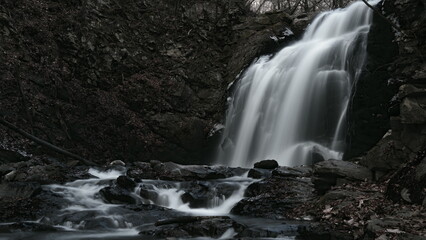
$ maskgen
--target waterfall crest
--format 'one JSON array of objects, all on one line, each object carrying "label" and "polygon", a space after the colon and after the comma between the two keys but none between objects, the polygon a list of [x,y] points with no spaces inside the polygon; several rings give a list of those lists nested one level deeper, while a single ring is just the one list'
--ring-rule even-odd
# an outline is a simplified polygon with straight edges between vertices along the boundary
[{"label": "waterfall crest", "polygon": [[346,114],[353,87],[359,76],[366,57],[367,37],[372,19],[372,11],[363,2],[356,2],[348,7],[320,14],[307,29],[302,39],[294,44],[283,49],[274,56],[263,56],[256,60],[245,72],[236,84],[233,96],[229,99],[225,127],[218,153],[217,162],[224,165],[250,167],[257,161],[267,159],[276,159],[280,165],[291,166],[311,163],[317,158],[340,159],[345,149],[346,127]]}]

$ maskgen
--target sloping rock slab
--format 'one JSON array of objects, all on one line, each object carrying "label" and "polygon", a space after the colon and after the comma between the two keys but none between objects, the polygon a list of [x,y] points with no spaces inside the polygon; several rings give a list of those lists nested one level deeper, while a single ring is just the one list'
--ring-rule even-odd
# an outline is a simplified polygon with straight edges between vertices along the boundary
[{"label": "sloping rock slab", "polygon": [[340,185],[346,182],[351,181],[359,181],[372,180],[372,172],[367,168],[356,164],[351,162],[339,160],[328,160],[315,164],[313,168],[313,174],[312,181],[314,185],[316,190],[319,194],[323,194],[329,190],[332,186],[336,185]]},{"label": "sloping rock slab", "polygon": [[230,212],[234,214],[246,216],[263,217],[273,219],[285,218],[290,212],[290,210],[300,205],[314,197],[313,192],[314,188],[309,178],[288,178],[277,176],[272,177],[252,184],[247,188],[245,195],[247,198],[240,201]]},{"label": "sloping rock slab", "polygon": [[345,178],[351,180],[360,180],[358,181],[371,180],[372,178],[372,174],[370,170],[364,167],[351,162],[339,160],[327,160],[314,165],[314,175],[321,176],[329,176],[340,177]]},{"label": "sloping rock slab", "polygon": [[126,174],[130,177],[137,179],[156,179],[176,181],[206,180],[218,179],[241,175],[248,170],[247,169],[237,168],[231,168],[223,166],[192,165],[181,165],[170,162],[163,163],[156,161],[151,161],[150,163],[142,162],[135,163],[134,166],[130,167]]}]

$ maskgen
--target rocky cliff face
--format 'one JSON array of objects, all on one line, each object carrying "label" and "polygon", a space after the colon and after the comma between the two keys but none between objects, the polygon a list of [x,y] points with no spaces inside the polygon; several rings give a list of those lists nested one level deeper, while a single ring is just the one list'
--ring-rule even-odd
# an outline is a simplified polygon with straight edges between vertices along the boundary
[{"label": "rocky cliff face", "polygon": [[[391,88],[399,87],[398,91],[389,101],[376,106],[387,110],[380,110],[390,116],[389,124],[390,129],[377,144],[361,159],[361,163],[371,169],[375,175],[376,180],[387,179],[384,175],[391,173],[398,169],[397,173],[392,176],[387,189],[387,194],[393,201],[402,201],[410,203],[420,203],[426,204],[426,181],[424,171],[424,151],[426,147],[426,137],[425,133],[426,125],[426,65],[424,57],[426,52],[425,42],[426,38],[426,23],[425,2],[418,0],[408,0],[404,1],[385,1],[380,9],[391,22],[400,29],[393,29],[394,41],[398,47],[398,54],[393,54],[394,60],[380,63],[376,68],[380,72],[384,71],[379,69],[386,68],[386,72],[382,73],[370,80],[374,83],[380,81],[382,86],[375,88],[368,86],[371,92],[375,91],[375,96],[386,96]],[[388,59],[394,48],[388,48],[381,50],[380,45],[372,46],[380,51],[375,54],[381,60]],[[374,127],[365,125],[365,130],[373,133],[378,131]],[[382,46],[386,46],[386,41],[382,40]],[[377,97],[369,98],[373,102]],[[372,115],[373,121],[378,115]],[[376,126],[384,131],[383,126]],[[374,71],[371,75],[375,76]]]},{"label": "rocky cliff face", "polygon": [[398,53],[398,47],[394,39],[394,34],[391,26],[384,18],[374,13],[373,18],[373,22],[368,36],[366,65],[356,85],[349,115],[350,122],[348,142],[349,148],[344,157],[348,159],[362,155],[369,150],[378,142],[389,129],[389,114],[388,112],[390,100],[397,92],[398,86],[388,85],[388,80],[392,77],[391,73],[388,69],[390,64],[394,61]]},{"label": "rocky cliff face", "polygon": [[[283,39],[282,33],[292,22],[297,22],[295,32],[300,34],[306,21],[299,19],[295,20],[283,13],[270,14],[259,17],[250,16],[241,1],[233,1],[232,6],[226,1],[203,2],[195,1],[114,1],[19,1],[1,0],[0,15],[0,58],[0,76],[2,83],[0,91],[0,110],[7,120],[28,132],[59,146],[100,162],[121,158],[127,161],[156,159],[195,163],[206,162],[209,157],[206,153],[211,145],[207,137],[214,124],[221,121],[225,108],[227,86],[244,67],[258,55],[276,49],[282,41],[289,41],[292,37]],[[25,147],[28,152],[47,152],[2,127],[2,140],[5,148]],[[275,36],[279,41],[272,40],[269,36]]]}]

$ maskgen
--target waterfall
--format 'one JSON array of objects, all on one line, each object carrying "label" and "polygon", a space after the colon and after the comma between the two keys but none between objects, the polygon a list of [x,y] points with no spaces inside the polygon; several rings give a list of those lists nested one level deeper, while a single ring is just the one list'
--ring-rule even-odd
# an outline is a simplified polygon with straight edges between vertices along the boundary
[{"label": "waterfall", "polygon": [[372,12],[363,2],[356,2],[348,7],[320,14],[307,29],[301,40],[281,50],[273,56],[263,56],[256,60],[244,73],[237,83],[232,97],[228,99],[228,108],[225,126],[217,158],[217,163],[233,166],[252,167],[254,162],[266,159],[276,159],[280,165],[291,166],[311,163],[317,159],[340,159],[345,149],[346,128],[347,122],[346,115],[352,92],[365,61],[367,37],[372,19]]}]

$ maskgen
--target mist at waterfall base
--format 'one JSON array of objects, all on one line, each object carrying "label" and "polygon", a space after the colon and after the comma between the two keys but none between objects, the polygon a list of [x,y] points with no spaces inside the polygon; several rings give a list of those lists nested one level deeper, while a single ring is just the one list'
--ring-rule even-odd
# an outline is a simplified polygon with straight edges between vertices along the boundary
[{"label": "mist at waterfall base", "polygon": [[[346,114],[353,87],[357,80],[366,56],[366,40],[372,13],[363,3],[358,2],[347,8],[320,14],[308,28],[302,40],[282,50],[272,57],[266,56],[260,58],[248,68],[236,84],[234,94],[230,101],[218,162],[225,165],[252,167],[253,162],[264,159],[275,159],[282,165],[299,165],[311,162],[313,153],[321,154],[325,158],[340,158],[345,147]],[[167,219],[179,216],[231,216],[243,224],[269,230],[288,228],[291,224],[273,220],[238,217],[230,215],[231,208],[241,200],[247,187],[256,180],[243,176],[197,182],[207,188],[210,199],[202,204],[194,206],[182,200],[186,191],[190,191],[193,183],[186,181],[179,182],[142,179],[133,190],[131,194],[134,204],[108,204],[99,194],[106,187],[112,186],[120,175],[126,174],[126,170],[101,171],[89,169],[92,178],[79,180],[60,185],[46,185],[42,189],[63,204],[61,209],[52,209],[50,215],[24,224],[39,224],[52,227],[56,230],[39,233],[29,232],[0,233],[0,239],[141,239],[140,232],[153,230],[158,219]],[[235,233],[231,227],[219,238],[232,238]],[[0,227],[11,226],[15,223],[1,223]],[[289,234],[280,239],[294,239]],[[144,235],[143,239],[156,238]],[[140,192],[146,191],[145,195]]]},{"label": "mist at waterfall base", "polygon": [[261,57],[248,67],[235,84],[233,96],[229,98],[225,126],[217,156],[217,163],[230,166],[252,167],[254,162],[266,159],[276,159],[280,165],[287,166],[310,164],[318,158],[323,159],[341,159],[345,148],[347,124],[346,116],[352,93],[365,61],[367,37],[372,19],[372,12],[363,2],[357,2],[346,8],[320,14],[307,29],[301,40],[283,49],[274,55]]}]

